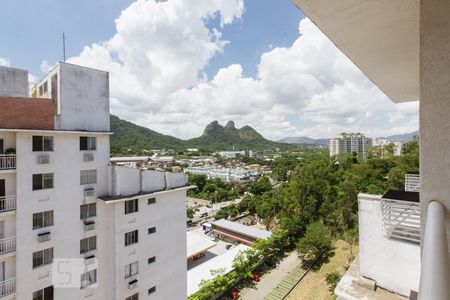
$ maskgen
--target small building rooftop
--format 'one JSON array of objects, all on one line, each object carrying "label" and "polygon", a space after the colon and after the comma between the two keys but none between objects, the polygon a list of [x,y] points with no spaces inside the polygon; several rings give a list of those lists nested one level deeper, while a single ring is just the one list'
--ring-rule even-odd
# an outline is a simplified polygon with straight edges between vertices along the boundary
[{"label": "small building rooftop", "polygon": [[214,226],[216,226],[226,230],[232,231],[242,235],[248,236],[257,239],[265,239],[271,236],[271,232],[264,230],[245,225],[235,222],[230,221],[223,219],[221,219],[216,221],[212,222],[213,228],[214,230]]},{"label": "small building rooftop", "polygon": [[211,274],[211,270],[215,270],[223,268],[225,275],[234,269],[232,267],[234,259],[241,251],[245,251],[251,247],[241,244],[231,249],[227,252],[223,254],[213,258],[194,268],[187,271],[187,296],[194,294],[199,291],[200,287],[201,280],[208,280],[214,278],[214,275]]},{"label": "small building rooftop", "polygon": [[217,244],[216,243],[206,237],[189,232],[187,232],[187,259],[188,259],[213,247]]}]

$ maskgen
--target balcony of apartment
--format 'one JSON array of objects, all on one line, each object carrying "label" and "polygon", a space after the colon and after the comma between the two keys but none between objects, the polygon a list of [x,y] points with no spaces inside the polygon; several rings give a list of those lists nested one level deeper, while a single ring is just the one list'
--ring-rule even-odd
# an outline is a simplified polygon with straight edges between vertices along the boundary
[{"label": "balcony of apartment", "polygon": [[8,196],[0,196],[0,216],[12,213],[14,213],[16,209],[16,195],[10,195]]},{"label": "balcony of apartment", "polygon": [[16,291],[16,278],[14,277],[0,282],[0,299],[4,300],[9,299],[15,299],[14,295]]},{"label": "balcony of apartment", "polygon": [[0,258],[15,255],[16,249],[16,239],[17,238],[14,236],[9,237],[0,239]]},{"label": "balcony of apartment", "polygon": [[16,168],[16,154],[12,153],[10,154],[0,154],[0,173],[4,173],[13,172]]}]

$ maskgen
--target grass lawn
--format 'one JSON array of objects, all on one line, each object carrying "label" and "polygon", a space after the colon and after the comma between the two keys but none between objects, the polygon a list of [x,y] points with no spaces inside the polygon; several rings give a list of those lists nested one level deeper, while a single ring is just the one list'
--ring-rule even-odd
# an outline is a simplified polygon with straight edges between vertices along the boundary
[{"label": "grass lawn", "polygon": [[[298,299],[307,300],[335,299],[335,295],[330,293],[329,288],[325,279],[327,274],[333,272],[339,272],[341,275],[345,273],[347,267],[351,262],[350,245],[346,242],[342,240],[337,240],[334,245],[335,249],[334,254],[330,259],[328,263],[324,264],[320,269],[315,271],[311,270],[293,290],[286,299],[290,300],[294,300]],[[354,257],[358,252],[358,246],[354,245],[352,250]]]}]

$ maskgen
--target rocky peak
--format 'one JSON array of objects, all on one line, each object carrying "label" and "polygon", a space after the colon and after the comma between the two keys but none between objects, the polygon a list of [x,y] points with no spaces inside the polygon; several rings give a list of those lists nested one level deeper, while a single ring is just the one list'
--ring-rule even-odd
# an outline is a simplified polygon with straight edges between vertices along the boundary
[{"label": "rocky peak", "polygon": [[236,130],[234,121],[228,121],[225,126],[224,129],[227,130]]},{"label": "rocky peak", "polygon": [[219,121],[215,120],[207,125],[204,130],[203,134],[204,136],[213,135],[219,132],[221,132],[225,129],[217,122]]}]

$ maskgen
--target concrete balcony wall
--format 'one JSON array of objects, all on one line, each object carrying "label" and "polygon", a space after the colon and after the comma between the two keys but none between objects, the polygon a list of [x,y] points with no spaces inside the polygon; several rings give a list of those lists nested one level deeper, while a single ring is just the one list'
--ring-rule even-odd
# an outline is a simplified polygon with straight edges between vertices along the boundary
[{"label": "concrete balcony wall", "polygon": [[142,170],[142,191],[145,192],[149,192],[158,191],[162,190],[166,188],[166,180],[165,176],[166,176],[164,172],[146,170]]},{"label": "concrete balcony wall", "polygon": [[119,195],[123,196],[132,195],[139,193],[141,189],[140,182],[140,171],[139,169],[117,166],[109,166],[113,168],[113,180],[115,180],[115,184],[113,184],[114,189],[112,195]]},{"label": "concrete balcony wall", "polygon": [[9,67],[0,66],[0,96],[21,97],[28,97],[29,94],[28,89],[28,71]]},{"label": "concrete balcony wall", "polygon": [[170,188],[168,189],[184,186],[188,184],[188,178],[185,174],[177,173],[166,173],[166,188]]},{"label": "concrete balcony wall", "polygon": [[383,234],[382,219],[380,196],[360,194],[358,196],[359,217],[360,261],[360,271],[361,275],[376,281],[377,285],[388,290],[393,291],[402,295],[409,296],[411,290],[417,291],[419,286],[420,270],[420,247],[419,245],[398,240],[385,238]]}]

